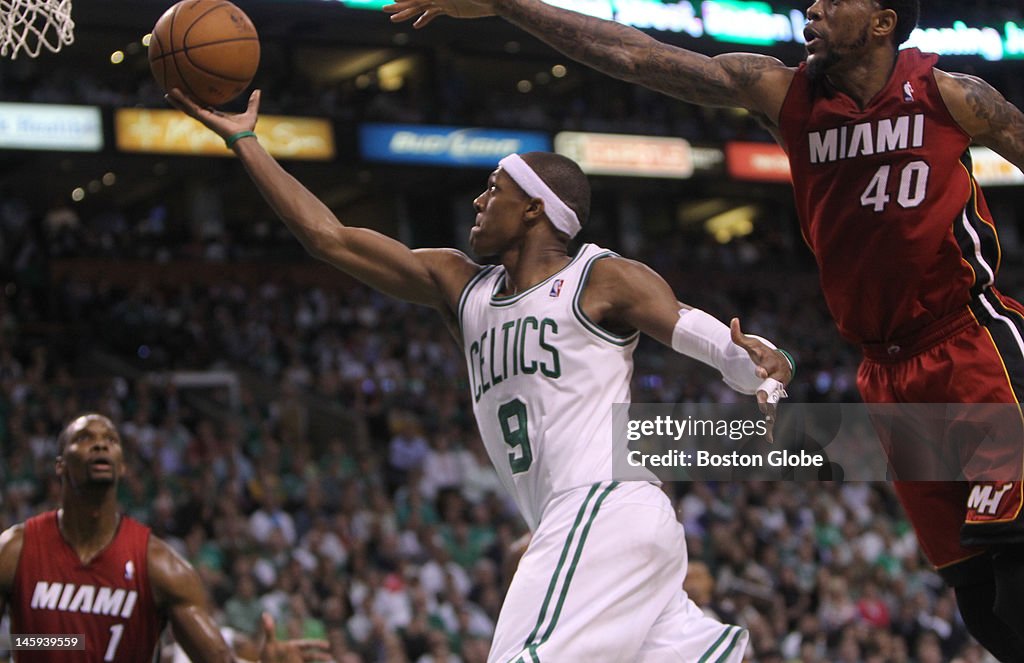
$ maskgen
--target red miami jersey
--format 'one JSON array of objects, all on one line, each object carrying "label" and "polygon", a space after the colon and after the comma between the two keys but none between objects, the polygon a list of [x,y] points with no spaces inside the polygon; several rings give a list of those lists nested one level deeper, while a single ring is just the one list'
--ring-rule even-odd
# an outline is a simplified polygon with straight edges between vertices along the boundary
[{"label": "red miami jersey", "polygon": [[115,538],[89,564],[84,564],[60,534],[56,510],[27,519],[24,527],[23,546],[16,572],[11,600],[12,634],[84,634],[86,651],[16,651],[14,659],[19,663],[125,663],[152,660],[164,621],[156,609],[148,578],[147,555],[150,529],[129,517],[122,516]]},{"label": "red miami jersey", "polygon": [[889,81],[864,109],[825,80],[813,82],[806,73],[806,62],[798,67],[781,110],[780,127],[791,167],[796,205],[804,238],[817,258],[824,297],[843,337],[856,344],[875,343],[908,337],[926,326],[969,305],[971,299],[993,284],[1001,256],[996,231],[981,191],[972,177],[968,146],[972,140],[950,115],[941,97],[933,69],[938,57],[913,48],[900,51]]}]

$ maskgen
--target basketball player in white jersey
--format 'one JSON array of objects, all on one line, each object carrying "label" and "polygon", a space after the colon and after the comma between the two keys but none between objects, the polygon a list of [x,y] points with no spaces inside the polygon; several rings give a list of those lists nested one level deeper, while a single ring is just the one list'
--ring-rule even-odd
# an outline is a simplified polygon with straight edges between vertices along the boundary
[{"label": "basketball player in white jersey", "polygon": [[372,230],[343,226],[329,209],[268,155],[252,132],[257,119],[260,92],[254,92],[244,113],[231,115],[200,107],[175,89],[168,101],[214,130],[239,157],[262,195],[310,253],[384,293],[437,309],[465,350],[476,417],[490,458],[534,533],[509,589],[496,627],[489,662],[622,663],[637,661],[741,662],[747,641],[746,630],[707,618],[681,590],[687,563],[684,535],[670,502],[658,487],[645,481],[612,481],[611,405],[628,402],[633,355],[639,331],[718,368],[732,388],[756,396],[770,423],[793,369],[788,357],[760,338],[743,334],[736,319],[731,329],[704,312],[681,305],[665,281],[646,266],[589,244],[570,257],[566,247],[589,213],[590,193],[587,178],[572,160],[548,152],[503,158],[474,203],[477,215],[469,240],[475,254],[498,258],[495,266],[482,266],[455,249],[411,249]]}]

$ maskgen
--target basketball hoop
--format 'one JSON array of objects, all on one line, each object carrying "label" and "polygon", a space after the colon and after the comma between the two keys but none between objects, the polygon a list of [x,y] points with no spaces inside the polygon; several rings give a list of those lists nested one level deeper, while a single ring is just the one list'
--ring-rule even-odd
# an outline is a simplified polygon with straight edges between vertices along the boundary
[{"label": "basketball hoop", "polygon": [[56,53],[64,46],[72,43],[74,23],[71,18],[72,0],[0,0],[0,56],[16,58],[20,50],[30,57],[37,57],[43,47]]}]

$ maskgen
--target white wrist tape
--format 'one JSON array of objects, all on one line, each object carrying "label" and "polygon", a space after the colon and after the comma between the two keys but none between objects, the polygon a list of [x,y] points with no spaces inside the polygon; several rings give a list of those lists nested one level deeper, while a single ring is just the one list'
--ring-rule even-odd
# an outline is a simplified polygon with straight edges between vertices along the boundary
[{"label": "white wrist tape", "polygon": [[[682,310],[673,332],[672,343],[673,350],[694,358],[719,370],[725,383],[733,389],[744,394],[754,394],[759,390],[765,390],[771,397],[775,392],[775,387],[769,384],[769,380],[781,386],[777,381],[758,377],[755,371],[757,367],[745,350],[732,342],[730,328],[712,316],[698,309]],[[768,346],[774,349],[774,344],[760,337],[756,337]]]},{"label": "white wrist tape", "polygon": [[781,382],[772,378],[766,378],[758,388],[757,391],[765,391],[767,396],[767,404],[777,404],[782,398],[786,398],[788,395],[785,389],[785,385]]}]

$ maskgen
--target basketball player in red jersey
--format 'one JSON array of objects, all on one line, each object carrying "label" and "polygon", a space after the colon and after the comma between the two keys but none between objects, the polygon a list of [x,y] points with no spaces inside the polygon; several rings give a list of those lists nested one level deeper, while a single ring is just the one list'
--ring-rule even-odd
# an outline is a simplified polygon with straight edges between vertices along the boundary
[{"label": "basketball player in red jersey", "polygon": [[[794,69],[769,56],[735,53],[709,57],[662,43],[633,28],[548,5],[538,0],[400,0],[384,8],[396,22],[414,19],[418,29],[442,14],[464,19],[498,14],[566,55],[608,74],[699,105],[746,108],[766,125],[789,155],[800,227],[818,262],[825,299],[843,337],[865,348],[857,384],[866,403],[1012,403],[1015,420],[1024,391],[1024,318],[1021,306],[994,288],[1000,253],[995,228],[980,190],[972,177],[967,146],[973,141],[991,148],[1020,168],[1024,168],[1024,115],[986,82],[972,76],[944,72],[934,67],[938,57],[899,47],[917,24],[920,0],[817,0],[806,10],[806,61]],[[1024,503],[1017,462],[1013,482],[896,482],[896,490],[915,528],[924,552],[956,592],[961,611],[972,634],[1002,661],[1024,661]]]},{"label": "basketball player in red jersey", "polygon": [[[235,661],[214,620],[198,573],[164,541],[150,534],[149,528],[120,513],[116,497],[118,481],[125,469],[120,437],[112,421],[100,414],[87,414],[72,421],[60,435],[56,470],[61,482],[61,509],[41,514],[0,533],[0,615],[8,602],[11,608],[11,632],[21,634],[85,635],[85,651],[15,651],[17,663],[68,663],[133,662],[152,660],[160,634],[168,621],[185,652],[195,661]],[[263,627],[266,641],[259,655],[262,661],[292,662],[327,659],[325,642],[309,640],[274,642],[273,621],[264,614]]]}]

